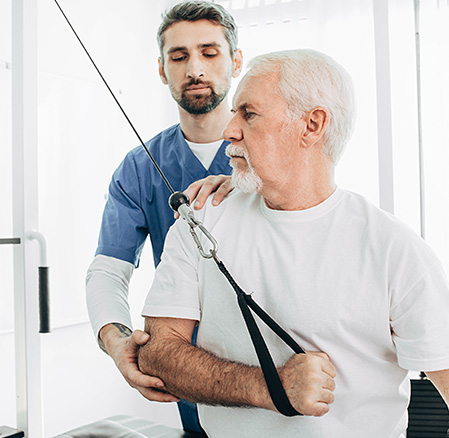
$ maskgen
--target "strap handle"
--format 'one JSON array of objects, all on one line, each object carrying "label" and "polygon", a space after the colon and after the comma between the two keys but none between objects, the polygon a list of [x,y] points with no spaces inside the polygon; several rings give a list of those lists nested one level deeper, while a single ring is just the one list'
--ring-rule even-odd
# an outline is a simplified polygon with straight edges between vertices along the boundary
[{"label": "strap handle", "polygon": [[222,262],[214,255],[214,259],[219,269],[225,276],[236,293],[239,306],[249,332],[252,341],[272,400],[277,410],[282,414],[289,417],[301,415],[292,406],[284,389],[275,365],[250,309],[251,308],[262,320],[271,329],[296,353],[306,353],[288,333],[277,324],[252,298],[252,297],[244,292],[235,281]]}]

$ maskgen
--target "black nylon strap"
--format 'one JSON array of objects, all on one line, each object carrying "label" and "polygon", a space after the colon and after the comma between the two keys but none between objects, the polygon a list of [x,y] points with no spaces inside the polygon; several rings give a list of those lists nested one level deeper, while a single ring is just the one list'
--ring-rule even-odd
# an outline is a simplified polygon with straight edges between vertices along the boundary
[{"label": "black nylon strap", "polygon": [[287,332],[281,327],[252,299],[251,295],[245,293],[244,296],[247,304],[263,321],[270,328],[293,350],[296,354],[305,354],[305,352]]},{"label": "black nylon strap", "polygon": [[303,349],[294,341],[292,337],[273,320],[251,297],[242,290],[232,277],[222,262],[216,257],[214,257],[218,267],[225,276],[233,288],[237,295],[237,300],[252,341],[272,400],[277,410],[282,414],[289,417],[301,415],[292,406],[284,389],[275,365],[250,309],[251,308],[286,344],[290,346],[295,353],[305,353]]}]

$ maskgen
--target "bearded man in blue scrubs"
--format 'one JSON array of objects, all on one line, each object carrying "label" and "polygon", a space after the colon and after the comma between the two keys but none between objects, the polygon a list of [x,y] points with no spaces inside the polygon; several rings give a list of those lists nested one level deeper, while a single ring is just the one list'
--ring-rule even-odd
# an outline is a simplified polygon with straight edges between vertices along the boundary
[{"label": "bearded man in blue scrubs", "polygon": [[[194,185],[188,193],[193,197],[198,195],[196,206],[201,207],[208,194],[223,183],[215,197],[215,203],[219,203],[229,189],[229,179],[223,176],[232,172],[224,152],[228,142],[222,141],[222,132],[232,117],[227,100],[232,78],[238,76],[242,68],[242,53],[237,47],[237,28],[233,19],[220,5],[202,1],[188,1],[176,5],[165,14],[158,31],[158,42],[160,51],[159,72],[162,82],[169,86],[172,97],[178,104],[180,123],[165,130],[146,143],[148,148],[175,190],[183,190],[196,181],[215,174],[222,176],[208,179],[207,183]],[[149,400],[167,402],[179,400],[175,397],[158,389],[165,387],[161,380],[141,374],[135,360],[138,346],[147,342],[149,335],[139,330],[133,332],[128,301],[128,285],[134,270],[138,266],[140,255],[148,235],[151,241],[155,266],[159,264],[167,231],[175,220],[167,202],[170,193],[141,146],[129,152],[113,175],[104,212],[96,255],[89,268],[86,281],[87,302],[92,326],[101,348],[110,355],[128,383]],[[183,425],[186,430],[201,432],[195,406],[181,402],[179,406]]]}]

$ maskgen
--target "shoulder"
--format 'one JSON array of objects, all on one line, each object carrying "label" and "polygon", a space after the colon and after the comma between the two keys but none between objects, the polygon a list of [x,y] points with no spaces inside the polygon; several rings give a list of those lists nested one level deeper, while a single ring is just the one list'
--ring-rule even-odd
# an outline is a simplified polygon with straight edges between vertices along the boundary
[{"label": "shoulder", "polygon": [[147,148],[156,148],[160,146],[164,146],[164,148],[167,144],[173,144],[177,142],[181,138],[183,138],[179,123],[178,123],[162,131],[146,143]]},{"label": "shoulder", "polygon": [[[181,131],[178,123],[161,132],[146,142],[145,143],[146,148],[147,148],[157,161],[161,159],[161,155],[165,155],[169,154],[170,145],[174,145],[178,140]],[[147,152],[142,145],[138,145],[127,153],[117,170],[119,174],[124,171],[138,173],[142,172],[146,174],[153,169],[153,164],[150,159]]]},{"label": "shoulder", "polygon": [[419,237],[409,226],[390,213],[378,207],[365,197],[357,193],[345,190],[343,190],[342,207],[349,217],[362,220],[364,222],[369,226],[375,228],[380,234],[398,234],[411,237]]},{"label": "shoulder", "polygon": [[345,191],[343,205],[344,210],[348,215],[348,219],[356,222],[360,222],[364,238],[368,243],[368,247],[380,253],[396,266],[406,263],[422,267],[419,269],[426,269],[437,262],[438,260],[434,252],[421,236],[414,231],[410,226],[388,212],[385,211],[376,206],[362,195],[347,191]]},{"label": "shoulder", "polygon": [[[213,206],[212,203],[213,194],[209,196],[201,210],[195,210],[192,208],[195,218],[205,225],[205,226],[210,232],[218,222],[225,221],[228,228],[232,227],[234,222],[241,220],[242,217],[247,217],[249,209],[260,213],[260,195],[256,194],[249,195],[242,193],[239,189],[235,189],[217,206]],[[176,224],[182,223],[182,220],[177,220]]]},{"label": "shoulder", "polygon": [[[242,220],[251,220],[251,216],[247,211],[252,210],[259,214],[260,212],[260,201],[261,197],[257,194],[249,195],[242,193],[239,189],[234,189],[219,206],[212,206],[211,201],[212,197],[209,197],[204,206],[201,210],[194,210],[194,214],[196,219],[203,224],[205,228],[219,243],[240,224]],[[198,250],[189,227],[184,220],[178,219],[170,229],[167,236],[164,252],[173,252],[178,251],[182,246],[185,256],[191,259],[192,263],[196,263],[200,258]],[[204,234],[196,228],[196,233],[205,248],[209,245]]]},{"label": "shoulder", "polygon": [[238,189],[235,189],[228,194],[219,206],[213,206],[211,202],[214,195],[210,195],[202,210],[198,212],[199,219],[212,228],[216,223],[222,220],[226,220],[230,228],[234,222],[239,220],[243,217],[247,218],[252,211],[255,214],[260,214],[260,203],[261,197],[258,193],[250,194],[246,194]]},{"label": "shoulder", "polygon": [[[178,141],[182,134],[179,123],[178,123],[162,131],[153,137],[149,140],[145,142],[145,146],[150,150],[155,150],[155,153],[159,147],[166,147],[167,143],[172,144]],[[131,157],[147,156],[146,150],[141,146],[143,145],[139,145],[132,150],[127,154]]]}]

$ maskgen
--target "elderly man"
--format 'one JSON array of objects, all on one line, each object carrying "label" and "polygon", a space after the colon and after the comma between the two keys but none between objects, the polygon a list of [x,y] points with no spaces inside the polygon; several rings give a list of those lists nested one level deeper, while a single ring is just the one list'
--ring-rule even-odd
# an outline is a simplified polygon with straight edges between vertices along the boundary
[{"label": "elderly man", "polygon": [[[213,261],[200,257],[185,222],[176,223],[169,233],[163,256],[143,312],[151,341],[138,353],[141,370],[162,378],[168,392],[200,403],[200,420],[210,438],[223,437],[394,438],[405,437],[409,393],[407,370],[425,370],[445,399],[449,400],[449,291],[442,268],[432,251],[420,238],[393,217],[372,205],[363,197],[335,186],[334,170],[352,131],[354,116],[352,83],[346,71],[330,57],[315,51],[297,50],[269,54],[256,58],[237,89],[233,107],[234,116],[224,132],[237,188],[219,208],[207,207],[201,220],[220,243],[220,257],[238,283],[309,352],[295,356],[266,326],[260,325],[291,403],[303,416],[287,418],[277,413],[271,401],[233,291]],[[189,344],[191,333],[199,321],[198,348]]]}]

